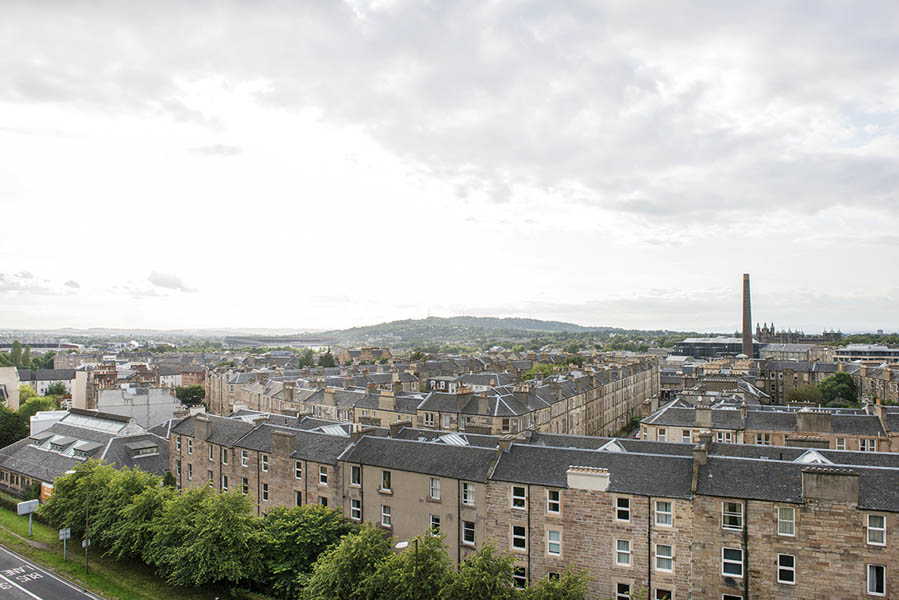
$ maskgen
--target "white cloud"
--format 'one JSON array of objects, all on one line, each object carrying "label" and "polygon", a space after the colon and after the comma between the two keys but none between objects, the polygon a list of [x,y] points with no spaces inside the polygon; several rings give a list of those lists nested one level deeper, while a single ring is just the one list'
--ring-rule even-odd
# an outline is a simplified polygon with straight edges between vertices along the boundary
[{"label": "white cloud", "polygon": [[161,273],[154,271],[148,276],[147,281],[156,287],[183,292],[190,292],[194,291],[186,285],[177,275],[166,273]]}]

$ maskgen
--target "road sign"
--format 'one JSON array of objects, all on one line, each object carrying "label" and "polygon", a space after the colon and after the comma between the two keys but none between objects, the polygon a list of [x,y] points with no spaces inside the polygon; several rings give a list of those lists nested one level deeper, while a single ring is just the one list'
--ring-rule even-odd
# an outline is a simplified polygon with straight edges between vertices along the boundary
[{"label": "road sign", "polygon": [[59,530],[59,540],[63,541],[64,540],[70,539],[71,535],[71,531],[70,528],[64,528]]},{"label": "road sign", "polygon": [[87,540],[82,540],[82,547],[85,548],[91,545],[91,540],[89,539],[85,539]]},{"label": "road sign", "polygon": [[17,515],[23,515],[30,514],[36,511],[40,504],[40,500],[28,500],[30,501],[19,502],[17,505]]}]

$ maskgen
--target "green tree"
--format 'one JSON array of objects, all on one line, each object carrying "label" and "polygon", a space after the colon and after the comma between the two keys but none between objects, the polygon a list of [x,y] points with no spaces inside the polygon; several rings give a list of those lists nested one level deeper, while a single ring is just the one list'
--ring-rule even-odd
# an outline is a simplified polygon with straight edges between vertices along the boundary
[{"label": "green tree", "polygon": [[292,508],[276,507],[267,512],[263,520],[263,543],[264,569],[273,595],[279,598],[296,598],[300,591],[297,575],[301,573],[310,573],[315,562],[322,553],[337,544],[343,536],[355,530],[355,526],[338,512],[320,505],[306,505]]},{"label": "green tree", "polygon": [[205,398],[205,388],[201,385],[192,385],[188,386],[179,386],[175,388],[175,397],[184,404],[190,406],[201,404]]},{"label": "green tree", "polygon": [[588,585],[589,579],[586,572],[575,572],[567,568],[560,578],[555,579],[545,578],[529,586],[525,595],[526,600],[586,600],[588,593]]},{"label": "green tree", "polygon": [[11,410],[5,405],[0,405],[0,448],[4,448],[10,444],[22,439],[29,435],[29,424],[17,413]]},{"label": "green tree", "polygon": [[578,368],[582,367],[586,359],[582,356],[574,355],[573,356],[569,356],[565,358],[565,364],[570,367],[573,365]]},{"label": "green tree", "polygon": [[426,360],[427,356],[422,350],[416,348],[410,355],[410,361],[419,361]]},{"label": "green tree", "polygon": [[802,403],[820,404],[822,400],[822,393],[820,389],[813,385],[806,385],[790,390],[786,396],[786,402],[791,403],[797,402]]},{"label": "green tree", "polygon": [[[102,502],[110,479],[115,472],[114,468],[91,459],[85,463],[75,466],[73,473],[65,475],[54,480],[54,493],[39,509],[42,516],[53,526],[57,528],[69,527],[75,537],[82,537],[85,532],[85,504],[89,497],[90,506],[93,507]],[[92,520],[91,534],[96,530]]]},{"label": "green tree", "polygon": [[9,356],[9,361],[11,366],[22,367],[22,348],[21,344],[18,340],[14,340],[11,349]]},{"label": "green tree", "polygon": [[318,361],[318,365],[325,368],[337,366],[335,360],[330,350],[320,356]]},{"label": "green tree", "polygon": [[818,388],[821,393],[823,403],[827,406],[839,404],[851,404],[856,402],[858,398],[858,391],[855,383],[849,374],[842,372],[838,372],[827,377],[818,384]]},{"label": "green tree", "polygon": [[68,391],[67,391],[64,383],[60,382],[56,382],[48,386],[47,390],[44,396],[64,396],[68,395]]},{"label": "green tree", "polygon": [[162,485],[166,487],[174,489],[177,485],[177,481],[174,475],[170,470],[166,470],[163,476],[162,481]]},{"label": "green tree", "polygon": [[182,559],[181,548],[193,534],[203,500],[214,493],[208,487],[204,486],[169,496],[164,502],[157,518],[150,524],[147,542],[144,546],[142,556],[144,562],[156,568],[161,575],[172,582],[172,574]]},{"label": "green tree", "polygon": [[478,552],[467,559],[460,565],[459,569],[451,578],[448,585],[442,589],[441,600],[511,600],[516,597],[513,588],[514,560],[512,556],[506,553],[499,553],[492,544],[485,544]]},{"label": "green tree", "polygon": [[19,387],[19,402],[20,406],[24,403],[29,399],[33,397],[37,397],[37,394],[33,387],[27,384],[21,384]]},{"label": "green tree", "polygon": [[21,362],[19,366],[30,369],[32,367],[31,350],[30,345],[26,345],[23,353],[21,358]]},{"label": "green tree", "polygon": [[315,563],[310,577],[299,576],[304,588],[300,597],[304,600],[362,600],[366,598],[370,580],[380,565],[392,552],[390,542],[382,530],[369,523],[364,523],[357,533],[345,536],[337,546],[323,553]]},{"label": "green tree", "polygon": [[540,375],[541,380],[553,375],[553,367],[551,364],[537,363],[523,375],[523,380],[528,380],[536,378]]},{"label": "green tree", "polygon": [[418,545],[415,549],[415,540],[411,541],[408,547],[398,554],[392,554],[380,564],[367,585],[369,599],[412,600],[419,598],[439,598],[440,593],[448,583],[452,572],[452,568],[441,536],[433,535],[427,535],[416,538]]},{"label": "green tree", "polygon": [[91,526],[90,537],[98,546],[109,549],[115,545],[115,528],[121,518],[121,513],[134,499],[146,489],[160,487],[160,477],[137,469],[124,468],[119,470],[104,464],[93,471],[91,478],[92,490],[90,522]]},{"label": "green tree", "polygon": [[144,555],[146,547],[152,538],[154,522],[161,517],[162,508],[165,502],[173,498],[176,492],[171,487],[148,487],[139,494],[132,498],[130,502],[119,511],[119,517],[111,529],[109,536],[111,541],[106,553],[118,559],[129,557],[140,557]]},{"label": "green tree", "polygon": [[577,342],[571,342],[563,348],[563,352],[570,354],[576,354],[580,351],[581,347]]},{"label": "green tree", "polygon": [[310,349],[306,349],[299,358],[298,363],[299,368],[310,367],[315,366],[314,352]]},{"label": "green tree", "polygon": [[20,406],[18,412],[19,416],[27,423],[30,423],[30,417],[40,411],[49,411],[58,409],[57,401],[55,397],[47,396],[31,396],[25,401],[21,403],[21,391],[20,394]]}]

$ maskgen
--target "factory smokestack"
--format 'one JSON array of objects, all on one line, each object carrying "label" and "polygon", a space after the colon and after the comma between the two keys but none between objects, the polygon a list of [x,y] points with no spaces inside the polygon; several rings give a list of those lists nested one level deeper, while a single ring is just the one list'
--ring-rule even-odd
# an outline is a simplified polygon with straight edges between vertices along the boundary
[{"label": "factory smokestack", "polygon": [[751,323],[752,323],[751,312],[750,287],[749,273],[743,273],[743,314],[742,337],[742,353],[750,358],[754,357]]}]

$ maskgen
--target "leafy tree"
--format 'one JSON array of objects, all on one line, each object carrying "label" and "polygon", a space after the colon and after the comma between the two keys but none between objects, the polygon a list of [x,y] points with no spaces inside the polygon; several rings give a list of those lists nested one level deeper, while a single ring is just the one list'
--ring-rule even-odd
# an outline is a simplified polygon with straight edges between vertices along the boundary
[{"label": "leafy tree", "polygon": [[11,349],[9,356],[9,361],[12,367],[13,366],[19,367],[22,366],[22,348],[21,344],[18,340],[14,340]]},{"label": "leafy tree", "polygon": [[578,368],[582,367],[586,359],[582,356],[574,355],[573,356],[569,356],[565,358],[565,364],[570,367],[572,364]]},{"label": "leafy tree", "polygon": [[7,406],[0,404],[0,448],[3,448],[29,435],[29,424],[19,414],[9,409]]},{"label": "leafy tree", "polygon": [[813,385],[806,385],[790,390],[786,396],[786,402],[794,402],[818,404],[822,402],[822,393],[819,388]]},{"label": "leafy tree", "polygon": [[19,398],[20,406],[24,403],[29,399],[33,397],[37,397],[37,394],[33,387],[27,384],[21,384],[19,387]]},{"label": "leafy tree", "polygon": [[526,380],[537,378],[539,374],[541,379],[545,379],[553,374],[553,365],[542,363],[537,363],[523,375],[523,379]]},{"label": "leafy tree", "polygon": [[310,577],[299,576],[301,583],[306,585],[300,597],[304,600],[362,600],[366,598],[369,582],[381,563],[391,554],[390,542],[382,530],[369,523],[364,523],[358,533],[345,536],[338,545],[322,554],[315,563]]},{"label": "leafy tree", "polygon": [[91,476],[92,491],[90,524],[91,528],[91,539],[101,547],[110,548],[115,544],[115,527],[121,517],[120,515],[124,508],[130,504],[134,498],[150,487],[159,487],[160,477],[137,469],[124,468],[119,470],[105,464],[96,468]]},{"label": "leafy tree", "polygon": [[310,573],[315,562],[322,553],[337,544],[343,536],[353,531],[355,527],[351,522],[343,518],[340,512],[318,505],[306,505],[292,508],[278,507],[269,510],[263,520],[263,542],[264,570],[273,594],[279,598],[296,598],[300,591],[297,575],[301,573]]},{"label": "leafy tree", "polygon": [[826,405],[837,403],[855,403],[858,397],[858,391],[855,383],[849,374],[842,372],[838,372],[827,377],[818,384],[818,388],[822,396],[822,402]]},{"label": "leafy tree", "polygon": [[307,367],[311,367],[315,365],[314,352],[310,349],[305,349],[299,359],[298,364],[301,368]]},{"label": "leafy tree", "polygon": [[[75,466],[73,473],[57,478],[54,482],[54,493],[39,509],[41,514],[55,528],[71,527],[73,536],[83,537],[85,532],[85,507],[88,500],[93,514],[94,507],[101,501],[111,477],[115,472],[114,468],[91,459],[80,465]],[[91,525],[91,533],[97,531],[92,518]]]},{"label": "leafy tree", "polygon": [[29,486],[23,489],[21,494],[22,500],[28,500],[39,499],[41,496],[41,482],[34,482]]},{"label": "leafy tree", "polygon": [[585,571],[576,573],[567,568],[560,578],[555,579],[545,578],[529,586],[525,595],[526,600],[586,600],[588,593],[588,577]]},{"label": "leafy tree", "polygon": [[427,356],[422,350],[416,348],[410,355],[410,361],[419,361],[426,360]]},{"label": "leafy tree", "polygon": [[570,354],[576,354],[580,351],[581,347],[577,342],[571,342],[563,348],[563,352]]},{"label": "leafy tree", "polygon": [[30,345],[26,345],[23,353],[21,358],[21,362],[19,366],[26,368],[32,368],[31,350]]},{"label": "leafy tree", "polygon": [[174,475],[171,471],[167,470],[164,474],[162,480],[162,485],[169,488],[173,489],[177,486],[177,481]]},{"label": "leafy tree", "polygon": [[442,537],[434,535],[426,535],[416,538],[419,546],[414,549],[415,541],[411,542],[408,548],[397,554],[392,554],[380,564],[368,583],[368,599],[412,600],[419,598],[438,598],[441,591],[448,584],[452,570]]},{"label": "leafy tree", "polygon": [[478,552],[467,559],[461,564],[458,571],[451,578],[448,585],[444,587],[440,596],[442,600],[511,600],[516,597],[513,588],[514,560],[512,556],[506,553],[498,553],[492,544],[485,544]]},{"label": "leafy tree", "polygon": [[214,493],[206,485],[178,494],[174,494],[164,500],[158,518],[154,519],[149,528],[149,535],[142,554],[143,561],[156,568],[158,572],[171,582],[173,582],[172,574],[182,558],[179,550],[193,534],[197,518],[204,499]]},{"label": "leafy tree", "polygon": [[61,382],[57,382],[48,386],[45,396],[64,396],[68,395],[65,385]]},{"label": "leafy tree", "polygon": [[55,397],[47,396],[42,397],[34,395],[28,398],[25,402],[21,402],[21,392],[20,395],[20,406],[18,412],[19,416],[27,423],[30,423],[30,417],[41,411],[49,411],[58,409],[57,401]]},{"label": "leafy tree", "polygon": [[325,368],[330,367],[335,367],[336,365],[335,360],[330,350],[320,356],[318,361],[318,365]]},{"label": "leafy tree", "polygon": [[192,385],[188,386],[177,386],[175,389],[175,397],[184,404],[190,406],[201,404],[205,398],[205,388],[201,385]]},{"label": "leafy tree", "polygon": [[133,497],[130,502],[119,511],[118,519],[112,527],[109,536],[111,542],[107,550],[107,554],[118,559],[129,557],[139,557],[143,555],[146,547],[152,538],[153,524],[161,515],[163,505],[175,495],[175,491],[169,487],[148,487],[139,494]]}]

